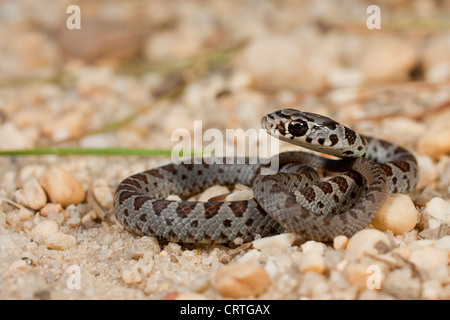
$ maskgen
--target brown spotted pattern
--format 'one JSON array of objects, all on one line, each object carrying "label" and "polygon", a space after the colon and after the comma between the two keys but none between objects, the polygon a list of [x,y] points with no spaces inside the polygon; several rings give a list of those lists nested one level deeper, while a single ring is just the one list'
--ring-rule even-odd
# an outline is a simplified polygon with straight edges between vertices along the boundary
[{"label": "brown spotted pattern", "polygon": [[[288,231],[295,232],[307,239],[329,241],[341,234],[350,236],[368,225],[383,204],[389,192],[410,193],[415,187],[417,179],[417,164],[413,155],[406,150],[388,142],[360,135],[328,118],[291,109],[284,109],[263,117],[262,126],[271,134],[279,134],[280,138],[319,151],[350,158],[339,160],[331,160],[313,154],[300,152],[287,152],[279,155],[280,171],[272,175],[259,175],[260,164],[250,164],[249,159],[244,159],[243,164],[228,164],[222,159],[218,164],[190,159],[191,163],[172,164],[136,174],[122,181],[117,187],[114,200],[115,216],[125,229],[140,235],[148,235],[169,241],[184,242],[228,243],[240,239],[250,241],[257,236],[267,236]],[[164,200],[169,194],[178,194],[183,200],[213,185],[233,186],[238,183],[253,186],[255,198],[247,201],[213,201],[205,202]],[[308,129],[304,136],[292,138],[286,128],[293,119],[308,122]],[[311,167],[344,173],[320,182],[317,175]],[[235,159],[234,163],[243,163]]]}]

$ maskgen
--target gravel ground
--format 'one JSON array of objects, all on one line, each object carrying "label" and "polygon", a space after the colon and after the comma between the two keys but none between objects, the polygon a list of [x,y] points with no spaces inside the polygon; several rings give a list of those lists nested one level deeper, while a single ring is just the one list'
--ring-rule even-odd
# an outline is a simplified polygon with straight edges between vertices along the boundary
[{"label": "gravel ground", "polygon": [[[150,237],[138,237],[121,228],[112,213],[113,191],[120,181],[131,174],[171,162],[170,157],[104,156],[7,156],[0,158],[0,299],[213,299],[236,298],[278,299],[450,299],[450,64],[449,1],[381,1],[381,31],[366,28],[368,1],[290,1],[282,4],[276,1],[160,1],[142,2],[80,1],[82,30],[68,30],[66,25],[68,1],[5,1],[0,3],[0,145],[0,150],[30,149],[51,147],[172,149],[178,142],[170,139],[175,130],[184,129],[193,134],[195,121],[202,120],[202,129],[259,129],[261,116],[279,108],[291,107],[327,115],[362,133],[392,141],[413,151],[419,161],[419,185],[411,195],[392,195],[370,227],[349,238],[337,236],[332,243],[302,242],[292,233],[229,246],[164,243]],[[208,190],[207,198],[224,193],[223,188]],[[282,142],[281,150],[298,150]]]}]

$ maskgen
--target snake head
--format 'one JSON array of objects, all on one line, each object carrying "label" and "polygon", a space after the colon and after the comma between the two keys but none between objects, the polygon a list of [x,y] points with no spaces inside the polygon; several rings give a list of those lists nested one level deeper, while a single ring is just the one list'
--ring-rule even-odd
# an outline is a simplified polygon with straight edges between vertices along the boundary
[{"label": "snake head", "polygon": [[360,157],[365,154],[367,142],[365,138],[352,130],[325,116],[307,112],[303,112],[293,109],[282,109],[266,115],[261,119],[261,126],[271,135],[288,142],[316,151],[340,157]]}]

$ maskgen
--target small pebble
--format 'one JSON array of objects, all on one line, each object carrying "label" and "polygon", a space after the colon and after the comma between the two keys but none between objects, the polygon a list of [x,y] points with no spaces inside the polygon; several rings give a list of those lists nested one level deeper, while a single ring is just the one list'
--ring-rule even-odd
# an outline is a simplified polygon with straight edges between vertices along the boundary
[{"label": "small pebble", "polygon": [[14,272],[16,271],[25,272],[27,271],[27,263],[25,260],[19,259],[21,260],[17,260],[11,264],[8,268],[9,271]]},{"label": "small pebble", "polygon": [[336,250],[342,250],[346,248],[348,244],[349,240],[348,237],[347,237],[343,235],[339,235],[341,236],[336,236],[333,240],[333,248]]},{"label": "small pebble", "polygon": [[109,187],[105,187],[102,186],[93,188],[93,193],[95,198],[102,207],[106,209],[111,209],[113,206],[113,192]]},{"label": "small pebble", "polygon": [[227,194],[230,192],[228,188],[224,186],[216,185],[207,189],[202,193],[198,199],[198,201],[207,201],[212,198],[215,197],[225,194]]},{"label": "small pebble", "polygon": [[436,197],[432,199],[427,203],[424,211],[434,218],[445,222],[450,223],[450,202],[446,201],[445,200],[441,198]]},{"label": "small pebble", "polygon": [[349,264],[346,268],[344,272],[347,279],[351,284],[357,288],[360,292],[367,289],[381,289],[385,276],[388,271],[384,264],[364,262],[355,262]]},{"label": "small pebble", "polygon": [[219,269],[214,279],[214,286],[216,289],[222,296],[235,299],[256,296],[265,292],[271,283],[269,276],[262,266],[252,263],[240,264],[226,265]]},{"label": "small pebble", "polygon": [[285,234],[274,235],[276,236],[267,237],[256,240],[253,241],[253,247],[259,250],[262,250],[266,248],[275,248],[284,249],[293,245],[297,235],[294,233],[283,233]]},{"label": "small pebble", "polygon": [[41,222],[37,225],[31,230],[31,234],[33,237],[37,236],[45,239],[57,233],[59,229],[58,225],[55,221],[51,220],[46,220]]},{"label": "small pebble", "polygon": [[419,269],[427,271],[432,271],[436,267],[442,265],[446,266],[449,262],[449,256],[448,252],[432,247],[425,247],[421,248],[418,248],[412,251],[410,255],[409,261],[416,265]]},{"label": "small pebble", "polygon": [[375,228],[381,231],[391,230],[394,235],[399,235],[412,230],[416,225],[418,221],[418,212],[409,196],[397,193],[395,194],[390,194],[387,200],[371,223]]},{"label": "small pebble", "polygon": [[302,252],[305,254],[309,253],[310,252],[318,252],[322,255],[323,255],[326,245],[323,243],[311,240],[310,240],[301,245]]},{"label": "small pebble", "polygon": [[374,229],[365,229],[358,232],[351,237],[349,241],[347,246],[347,250],[354,253],[359,255],[370,254],[375,254],[375,255],[389,251],[390,247],[390,242],[388,236],[384,233],[378,230]]},{"label": "small pebble", "polygon": [[320,250],[316,250],[318,251],[309,251],[303,255],[303,259],[301,261],[300,266],[300,270],[302,273],[311,272],[319,273],[320,274],[325,272],[326,270],[326,265],[325,260]]},{"label": "small pebble", "polygon": [[60,232],[58,232],[46,238],[45,244],[48,248],[56,250],[65,250],[73,247],[77,244],[77,240],[74,236],[65,234]]},{"label": "small pebble", "polygon": [[32,178],[25,183],[23,187],[16,192],[15,196],[17,201],[25,206],[34,210],[38,210],[42,208],[47,202],[47,197],[44,191],[36,179]]},{"label": "small pebble", "polygon": [[427,131],[417,142],[417,153],[427,155],[436,160],[442,155],[450,153],[450,128],[446,128],[442,126],[435,126],[435,129]]},{"label": "small pebble", "polygon": [[207,299],[204,295],[194,292],[188,291],[180,294],[176,297],[176,300],[207,300]]},{"label": "small pebble", "polygon": [[234,201],[249,200],[253,198],[254,198],[254,194],[252,190],[248,189],[244,189],[242,190],[236,190],[226,196],[226,201]]},{"label": "small pebble", "polygon": [[33,212],[25,208],[20,208],[17,214],[20,220],[26,220],[33,216]]},{"label": "small pebble", "polygon": [[123,270],[121,275],[123,280],[126,284],[130,284],[141,283],[143,279],[142,278],[139,271],[139,266],[140,265],[136,264],[130,268],[125,269]]},{"label": "small pebble", "polygon": [[62,212],[63,209],[61,205],[60,204],[48,203],[40,210],[40,215],[46,217],[50,215],[48,214],[54,213],[58,213]]},{"label": "small pebble", "polygon": [[42,187],[46,192],[51,202],[59,204],[64,207],[66,207],[71,204],[77,204],[81,202],[85,199],[85,190],[82,184],[70,173],[64,170],[57,168],[50,168],[46,173],[43,178],[41,182]]}]

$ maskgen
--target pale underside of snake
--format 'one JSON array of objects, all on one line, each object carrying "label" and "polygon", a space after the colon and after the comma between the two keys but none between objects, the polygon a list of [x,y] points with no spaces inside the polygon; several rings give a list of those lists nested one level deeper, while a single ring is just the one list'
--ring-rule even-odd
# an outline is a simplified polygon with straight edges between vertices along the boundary
[{"label": "pale underside of snake", "polygon": [[[286,141],[320,152],[340,157],[340,160],[328,159],[311,153],[297,152],[288,152],[277,155],[280,168],[278,172],[268,175],[260,175],[262,164],[251,164],[248,158],[234,164],[219,164],[204,160],[198,164],[193,163],[171,164],[136,174],[123,180],[117,187],[114,200],[114,210],[116,218],[128,230],[139,235],[147,235],[170,241],[190,243],[231,243],[239,239],[245,242],[261,237],[287,232],[294,232],[306,239],[321,241],[331,241],[337,235],[351,236],[371,222],[386,200],[389,192],[409,193],[415,188],[418,172],[416,158],[405,149],[385,141],[360,135],[331,119],[320,115],[285,108],[267,115],[260,122],[268,133]],[[184,200],[214,185],[234,186],[239,183],[254,187],[254,199],[242,201],[214,201],[202,202]],[[320,182],[316,173],[311,167],[344,173]],[[178,194],[183,201],[165,200],[171,194]]]}]

